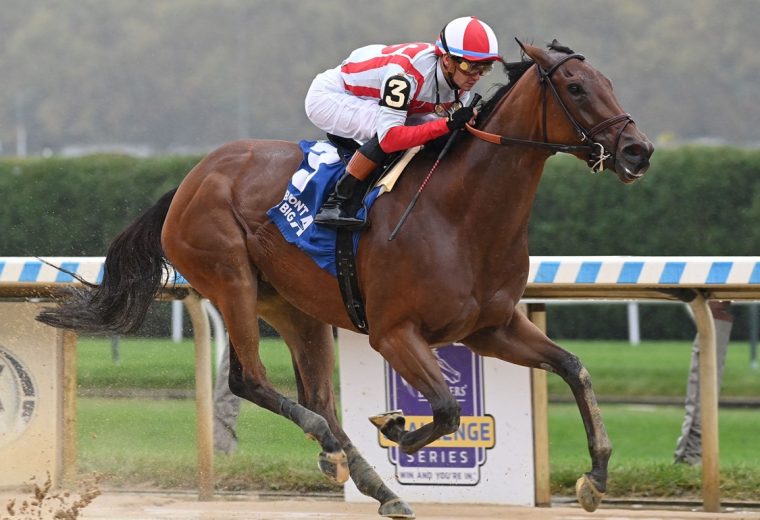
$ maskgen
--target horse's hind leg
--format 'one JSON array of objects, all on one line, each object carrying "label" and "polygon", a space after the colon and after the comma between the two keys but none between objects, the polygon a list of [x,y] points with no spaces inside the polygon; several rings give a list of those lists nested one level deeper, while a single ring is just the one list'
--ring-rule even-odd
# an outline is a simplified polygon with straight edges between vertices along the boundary
[{"label": "horse's hind leg", "polygon": [[[220,309],[228,327],[231,345],[230,354],[230,388],[235,394],[285,417],[297,424],[307,436],[318,441],[323,450],[321,457],[334,465],[334,478],[341,483],[349,479],[346,457],[340,443],[332,433],[325,418],[275,391],[266,377],[266,371],[260,360],[257,314],[255,308],[247,309],[241,300],[242,294],[229,294],[229,303],[220,303]],[[241,340],[245,342],[245,348],[241,348]]]},{"label": "horse's hind leg", "polygon": [[[333,385],[333,371],[335,366],[334,345],[331,327],[303,313],[278,296],[261,294],[259,302],[260,315],[277,330],[290,349],[293,361],[298,391],[299,403],[315,413],[325,418],[331,430],[342,446],[347,456],[350,475],[360,492],[380,502],[379,515],[395,518],[415,518],[412,509],[392,491],[388,488],[373,468],[369,465],[341,427],[337,417]],[[320,467],[330,477],[332,472],[327,461],[321,460]]]},{"label": "horse's hind leg", "polygon": [[482,330],[464,339],[463,343],[480,355],[495,357],[516,364],[533,368],[539,368],[558,374],[570,387],[577,403],[584,425],[587,437],[589,451],[592,461],[592,469],[577,481],[576,490],[579,502],[588,511],[594,511],[600,504],[605,491],[608,472],[607,467],[612,448],[601,417],[601,413],[592,388],[590,375],[577,357],[563,349],[546,337],[544,333],[529,321],[523,313],[515,312],[513,319],[508,325]]},{"label": "horse's hind leg", "polygon": [[[181,242],[174,245],[174,264],[198,291],[214,303],[222,315],[230,336],[230,389],[237,395],[293,421],[307,434],[318,441],[327,459],[334,461],[338,468],[337,479],[345,481],[348,477],[346,456],[339,442],[332,433],[325,419],[276,391],[267,378],[265,368],[261,362],[259,350],[259,330],[257,318],[257,304],[258,281],[241,242],[240,247],[221,248],[200,258],[197,249],[188,248]],[[213,266],[203,268],[198,266]]]},{"label": "horse's hind leg", "polygon": [[[347,458],[339,442],[332,433],[326,420],[321,416],[301,405],[273,391],[266,390],[260,382],[260,378],[256,379],[247,374],[235,347],[230,352],[230,366],[229,385],[233,393],[282,415],[297,424],[308,437],[318,441],[323,450],[320,456],[320,468],[337,483],[344,483],[349,477]],[[269,397],[269,393],[275,394]],[[269,405],[274,402],[274,406]]]}]

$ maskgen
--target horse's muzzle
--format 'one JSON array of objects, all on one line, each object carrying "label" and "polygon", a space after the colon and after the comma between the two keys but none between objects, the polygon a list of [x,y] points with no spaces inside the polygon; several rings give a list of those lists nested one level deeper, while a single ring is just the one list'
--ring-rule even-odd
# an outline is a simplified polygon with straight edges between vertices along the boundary
[{"label": "horse's muzzle", "polygon": [[646,172],[650,165],[650,158],[654,151],[654,146],[643,134],[638,136],[622,136],[617,152],[614,169],[620,180],[625,183],[631,183],[642,177]]}]

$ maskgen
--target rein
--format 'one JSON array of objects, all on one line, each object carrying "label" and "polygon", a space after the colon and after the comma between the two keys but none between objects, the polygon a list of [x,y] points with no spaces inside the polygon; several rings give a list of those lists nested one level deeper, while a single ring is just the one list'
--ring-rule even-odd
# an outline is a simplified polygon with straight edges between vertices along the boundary
[{"label": "rein", "polygon": [[[544,141],[537,141],[503,136],[483,131],[466,124],[466,130],[479,139],[498,145],[514,145],[532,147],[562,153],[588,153],[589,157],[588,162],[595,173],[603,170],[605,161],[614,157],[614,153],[608,153],[602,143],[595,141],[593,137],[603,131],[621,122],[625,123],[618,132],[615,139],[615,149],[617,149],[620,138],[627,125],[633,122],[631,116],[626,113],[608,118],[587,131],[575,118],[562,100],[551,78],[554,72],[571,59],[585,60],[585,56],[578,54],[571,54],[558,61],[546,72],[539,63],[535,63],[542,88],[543,122]],[[551,89],[552,94],[564,113],[567,119],[574,127],[582,143],[588,143],[577,145],[554,143],[548,141],[547,107],[548,103],[547,86]]]}]

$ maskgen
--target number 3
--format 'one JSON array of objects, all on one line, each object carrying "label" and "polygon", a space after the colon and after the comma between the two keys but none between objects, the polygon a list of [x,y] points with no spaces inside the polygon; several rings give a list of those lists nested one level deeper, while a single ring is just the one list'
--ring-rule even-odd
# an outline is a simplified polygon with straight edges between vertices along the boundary
[{"label": "number 3", "polygon": [[409,94],[411,90],[410,82],[402,76],[395,76],[388,79],[385,84],[383,91],[383,97],[381,101],[381,105],[386,106],[390,108],[404,110],[408,107],[409,99]]}]

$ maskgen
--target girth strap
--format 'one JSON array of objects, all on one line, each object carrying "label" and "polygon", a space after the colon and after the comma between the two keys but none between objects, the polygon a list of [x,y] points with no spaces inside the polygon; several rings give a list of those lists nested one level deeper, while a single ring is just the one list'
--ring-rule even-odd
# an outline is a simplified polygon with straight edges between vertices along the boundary
[{"label": "girth strap", "polygon": [[358,283],[353,244],[353,231],[349,229],[338,229],[336,240],[336,263],[337,279],[342,297],[349,317],[356,328],[364,334],[368,334],[368,327],[364,305]]}]

